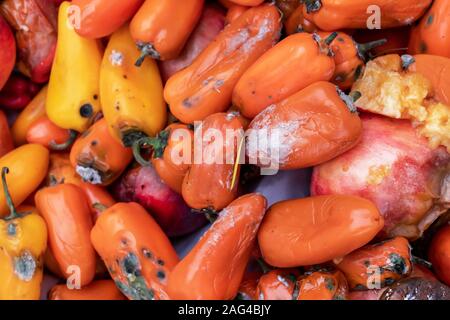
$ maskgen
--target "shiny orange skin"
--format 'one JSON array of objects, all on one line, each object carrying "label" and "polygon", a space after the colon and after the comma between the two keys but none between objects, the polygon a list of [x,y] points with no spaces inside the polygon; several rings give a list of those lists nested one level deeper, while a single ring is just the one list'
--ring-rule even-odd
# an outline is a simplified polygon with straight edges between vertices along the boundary
[{"label": "shiny orange skin", "polygon": [[299,293],[297,300],[346,300],[349,292],[347,281],[343,273],[337,270],[336,271],[328,272],[317,271],[305,276],[300,277],[298,281]]},{"label": "shiny orange skin", "polygon": [[261,194],[247,194],[235,200],[221,213],[216,221],[206,232],[184,259],[173,270],[169,280],[168,291],[171,298],[177,300],[226,300],[233,299],[237,294],[256,239],[257,231],[266,210],[266,200]]},{"label": "shiny orange skin", "polygon": [[95,171],[101,179],[92,182],[91,178],[95,180],[96,178],[91,175],[80,175],[85,181],[105,186],[111,184],[125,169],[132,159],[132,153],[131,149],[125,147],[116,139],[110,133],[106,119],[102,118],[91,126],[88,130],[75,141],[70,153],[70,159],[72,166],[78,169],[78,167],[89,168]]},{"label": "shiny orange skin", "polygon": [[410,54],[426,54],[437,55],[450,58],[450,2],[446,0],[435,0],[427,13],[422,18],[419,24],[412,28],[408,52]]},{"label": "shiny orange skin", "polygon": [[233,5],[228,9],[225,20],[225,25],[227,25],[238,19],[245,11],[249,9],[249,7],[240,5]]},{"label": "shiny orange skin", "polygon": [[[164,131],[169,131],[168,142],[164,149],[162,157],[158,158],[153,156],[151,162],[161,179],[173,190],[181,194],[183,181],[186,174],[189,169],[191,161],[184,163],[176,163],[172,157],[172,153],[177,153],[182,158],[184,158],[184,151],[190,152],[187,159],[192,159],[192,145],[194,137],[191,129],[186,125],[178,123],[175,123],[168,126]],[[190,141],[184,140],[184,137],[189,137]]]},{"label": "shiny orange skin", "polygon": [[101,38],[111,34],[117,30],[128,20],[135,14],[144,1],[145,0],[129,0],[125,1],[121,0],[73,0],[72,4],[79,7],[81,15],[79,22],[79,26],[76,26],[75,31],[81,36],[86,38],[95,39]]},{"label": "shiny orange skin", "polygon": [[6,117],[3,111],[0,110],[0,157],[1,157],[9,152],[14,149],[14,146],[8,122]]},{"label": "shiny orange skin", "polygon": [[56,285],[50,290],[49,295],[49,300],[126,300],[112,280],[97,280],[84,287],[80,289],[69,289],[66,284]]},{"label": "shiny orange skin", "polygon": [[282,201],[271,206],[268,211],[258,233],[258,241],[263,258],[269,264],[276,267],[293,267],[320,264],[346,255],[371,241],[383,227],[384,221],[378,210],[373,203],[360,197],[339,195],[329,195]]},{"label": "shiny orange skin", "polygon": [[299,32],[315,32],[317,31],[317,27],[312,23],[306,19],[305,19],[302,6],[298,6],[295,10],[288,18],[285,22],[284,25],[287,34],[290,35]]},{"label": "shiny orange skin", "polygon": [[[339,32],[337,37],[330,45],[332,51],[334,55],[333,57],[336,67],[331,82],[339,86],[340,89],[345,90],[351,89],[352,85],[359,77],[362,74],[365,62],[359,54],[357,44],[350,35],[343,32]],[[326,38],[332,33],[326,32],[317,32],[320,36]]]},{"label": "shiny orange skin", "polygon": [[435,273],[441,281],[450,286],[450,225],[446,225],[441,229],[434,236],[428,252],[429,259],[433,266],[433,269]]},{"label": "shiny orange skin", "polygon": [[46,101],[47,93],[47,86],[45,86],[21,112],[12,126],[11,131],[15,145],[20,146],[27,143],[26,137],[29,127],[37,120],[42,117],[46,115],[45,105]]},{"label": "shiny orange skin", "polygon": [[267,4],[251,8],[244,13],[236,20],[227,26],[217,37],[194,61],[191,65],[175,74],[167,81],[164,91],[165,100],[169,105],[172,114],[183,123],[191,124],[195,121],[203,120],[209,115],[229,109],[233,89],[241,76],[262,54],[274,45],[279,38],[281,28],[280,15],[275,6],[271,4]]},{"label": "shiny orange skin", "polygon": [[415,61],[416,62],[409,66],[408,71],[417,72],[421,74],[427,78],[431,82],[434,92],[434,98],[440,102],[448,106],[450,105],[450,59],[443,57],[425,54],[413,55]]},{"label": "shiny orange skin", "polygon": [[[259,113],[271,104],[277,103],[312,84],[318,81],[327,81],[331,79],[335,70],[335,64],[328,47],[324,42],[324,39],[317,39],[316,35],[305,33],[299,33],[287,37],[265,53],[244,73],[234,88],[232,98],[233,103],[245,117],[252,119]],[[293,72],[293,70],[298,70],[298,72]]]},{"label": "shiny orange skin", "polygon": [[[107,267],[113,280],[125,296],[132,300],[144,300],[148,299],[159,300],[168,299],[167,290],[167,282],[171,275],[171,271],[178,262],[178,257],[168,238],[154,220],[141,205],[132,202],[128,203],[117,203],[103,212],[98,219],[91,233],[91,242]],[[140,291],[134,291],[137,287]]]},{"label": "shiny orange skin", "polygon": [[260,272],[246,272],[239,286],[238,293],[236,299],[239,300],[258,300],[257,291],[257,287],[259,279],[262,275]]},{"label": "shiny orange skin", "polygon": [[32,123],[28,129],[26,138],[28,143],[35,143],[40,144],[48,148],[51,148],[51,143],[61,144],[69,140],[70,136],[70,130],[65,129],[61,128],[52,122],[50,120],[47,116],[43,116]]},{"label": "shiny orange skin", "polygon": [[259,166],[265,166],[268,162],[278,163],[280,169],[285,170],[304,168],[314,166],[332,159],[355,146],[360,140],[362,129],[362,123],[357,113],[351,110],[347,104],[342,100],[336,86],[328,82],[317,82],[280,102],[265,109],[255,117],[249,126],[249,130],[267,130],[268,139],[273,140],[272,131],[279,129],[279,144],[270,143],[270,148],[279,148],[278,155],[267,152],[262,152],[256,144],[251,142],[247,146],[246,153],[252,163],[256,162]]},{"label": "shiny orange skin", "polygon": [[108,192],[105,188],[82,181],[80,177],[76,172],[73,166],[71,165],[68,153],[52,153],[50,156],[50,162],[46,182],[46,186],[62,183],[70,183],[76,185],[82,189],[88,202],[94,223],[102,212],[102,210],[96,207],[95,204],[100,204],[106,207],[109,207],[116,203],[112,196]]},{"label": "shiny orange skin", "polygon": [[[235,161],[237,156],[238,145],[243,136],[243,128],[241,123],[238,118],[234,114],[218,113],[206,118],[203,122],[201,127],[195,130],[196,139],[203,141],[201,145],[201,161],[193,161],[183,181],[182,190],[182,196],[185,201],[191,208],[198,209],[211,209],[217,211],[223,209],[237,197],[238,187],[238,182],[231,188]],[[219,147],[215,147],[219,142],[211,143],[212,137],[208,134],[208,130],[215,130],[221,133],[223,138],[222,143]],[[231,132],[242,135],[239,138],[227,137],[227,130],[234,130]],[[218,152],[216,151],[222,149],[222,158],[215,162]],[[228,150],[231,146],[235,146],[232,150]],[[240,176],[238,171],[236,182]],[[234,159],[228,163],[228,159]],[[208,163],[208,160],[214,163]]]},{"label": "shiny orange skin", "polygon": [[154,57],[160,60],[167,60],[176,58],[179,54],[201,16],[204,0],[167,0],[163,1],[157,0],[146,0],[135,15],[130,24],[130,31],[133,38],[138,44],[151,44],[158,55]]},{"label": "shiny orange skin", "polygon": [[45,188],[38,191],[35,196],[35,202],[39,211],[47,223],[49,238],[49,246],[58,264],[60,269],[66,277],[71,276],[70,266],[78,266],[80,271],[80,286],[88,285],[94,278],[96,266],[96,255],[93,247],[90,241],[90,233],[93,224],[91,214],[86,197],[81,189],[75,185],[71,184],[60,184],[55,186]]},{"label": "shiny orange skin", "polygon": [[394,282],[410,274],[412,270],[411,255],[409,244],[407,239],[402,237],[398,237],[379,243],[365,246],[347,255],[340,261],[335,266],[344,273],[352,290],[367,290],[368,283],[372,283],[376,276],[375,272],[379,271],[380,279],[380,287],[384,287],[390,285]]},{"label": "shiny orange skin", "polygon": [[229,0],[229,2],[239,5],[244,6],[257,6],[263,3],[265,1],[263,0]]},{"label": "shiny orange skin", "polygon": [[296,279],[298,275],[298,271],[294,269],[276,269],[266,273],[260,278],[258,282],[256,295],[258,300],[292,300],[295,298],[294,295]]},{"label": "shiny orange skin", "polygon": [[411,24],[422,16],[430,4],[432,0],[418,0],[414,1],[408,0],[401,0],[397,1],[387,0],[361,0],[357,1],[351,0],[320,0],[321,5],[318,10],[309,12],[307,3],[303,4],[305,18],[315,24],[320,29],[324,31],[333,31],[343,29],[363,29],[368,27],[368,21],[369,17],[373,16],[373,12],[368,12],[369,7],[375,5],[379,7],[381,14],[381,28],[384,29]]}]

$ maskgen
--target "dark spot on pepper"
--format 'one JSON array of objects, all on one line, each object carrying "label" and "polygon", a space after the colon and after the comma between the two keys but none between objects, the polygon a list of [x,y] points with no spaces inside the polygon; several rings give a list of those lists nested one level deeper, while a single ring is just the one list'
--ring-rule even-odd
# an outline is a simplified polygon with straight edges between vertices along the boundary
[{"label": "dark spot on pepper", "polygon": [[128,243],[127,239],[123,238],[121,240],[121,244],[124,246],[126,246]]},{"label": "dark spot on pepper", "polygon": [[364,262],[364,266],[369,267],[370,265],[370,261],[369,260],[365,260]]},{"label": "dark spot on pepper", "polygon": [[427,45],[422,41],[420,44],[419,48],[419,52],[422,53],[426,53],[427,51]]},{"label": "dark spot on pepper", "polygon": [[152,259],[153,258],[153,254],[147,249],[146,248],[142,249],[142,252],[144,256],[145,257],[149,259]]},{"label": "dark spot on pepper", "polygon": [[326,287],[329,291],[333,291],[335,289],[335,285],[333,279],[329,278],[326,278],[325,281]]},{"label": "dark spot on pepper", "polygon": [[341,37],[338,37],[337,40],[338,41],[343,43],[344,42],[346,41]]},{"label": "dark spot on pepper", "polygon": [[29,281],[34,277],[35,271],[37,267],[37,264],[32,254],[27,250],[26,250],[18,257],[14,257],[14,274],[21,280],[25,281]]},{"label": "dark spot on pepper", "polygon": [[15,236],[16,234],[16,229],[17,227],[15,223],[9,223],[7,227],[7,232],[9,236]]},{"label": "dark spot on pepper", "polygon": [[257,94],[256,93],[256,91],[254,90],[250,93],[253,95]]},{"label": "dark spot on pepper", "polygon": [[163,260],[159,259],[157,260],[157,264],[161,265],[159,266],[164,266],[164,264],[165,264]]},{"label": "dark spot on pepper", "polygon": [[94,94],[93,97],[94,100],[98,100],[98,95],[96,94]]},{"label": "dark spot on pepper", "polygon": [[387,278],[383,281],[384,285],[384,286],[388,286],[393,284],[396,280],[392,278]]},{"label": "dark spot on pepper", "polygon": [[272,95],[269,95],[268,97],[269,99],[273,99]]},{"label": "dark spot on pepper", "polygon": [[363,67],[362,65],[358,65],[358,66],[355,71],[354,75],[354,79],[355,81],[359,79],[362,73]]},{"label": "dark spot on pepper", "polygon": [[426,21],[426,25],[431,25],[433,22],[434,18],[433,14],[430,14],[427,19]]},{"label": "dark spot on pepper", "polygon": [[185,107],[189,108],[193,106],[192,105],[191,101],[187,98],[185,99],[184,99],[182,103],[184,107]]},{"label": "dark spot on pepper", "polygon": [[93,147],[97,145],[98,143],[98,141],[97,140],[93,140],[92,142],[91,140],[91,146],[93,146]]},{"label": "dark spot on pepper", "polygon": [[124,80],[125,79],[128,79],[127,75],[123,75]]},{"label": "dark spot on pepper", "polygon": [[158,279],[163,280],[164,280],[166,276],[164,271],[160,270],[158,272],[157,270],[157,275]]},{"label": "dark spot on pepper", "polygon": [[408,272],[408,268],[405,260],[403,257],[396,253],[391,253],[389,256],[389,265],[385,268],[400,275],[404,275]]},{"label": "dark spot on pepper", "polygon": [[367,287],[361,284],[357,284],[354,289],[356,291],[363,291],[367,290]]},{"label": "dark spot on pepper", "polygon": [[93,114],[93,108],[91,104],[85,104],[81,106],[79,112],[81,116],[81,117],[86,118],[90,118]]}]

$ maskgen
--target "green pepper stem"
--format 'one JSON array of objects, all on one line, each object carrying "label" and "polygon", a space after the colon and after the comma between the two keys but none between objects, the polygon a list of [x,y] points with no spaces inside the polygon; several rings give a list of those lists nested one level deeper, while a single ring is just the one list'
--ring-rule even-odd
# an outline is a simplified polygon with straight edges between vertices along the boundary
[{"label": "green pepper stem", "polygon": [[334,32],[330,34],[324,41],[324,42],[326,45],[330,45],[336,38],[338,36],[338,32]]},{"label": "green pepper stem", "polygon": [[92,206],[94,209],[100,211],[98,212],[103,212],[109,208],[105,205],[101,203],[97,202],[92,205]]},{"label": "green pepper stem", "polygon": [[6,202],[9,209],[10,213],[4,220],[12,220],[17,218],[20,217],[16,210],[10,194],[6,180],[6,176],[9,172],[9,170],[7,167],[3,167],[1,175],[2,175],[2,181],[5,197]]},{"label": "green pepper stem", "polygon": [[50,142],[49,146],[51,150],[56,151],[64,151],[66,150],[73,144],[76,139],[79,133],[73,130],[69,130],[69,138],[64,142],[60,144],[56,143],[54,140]]},{"label": "green pepper stem", "polygon": [[356,44],[359,57],[364,61],[368,60],[367,59],[367,53],[371,50],[387,43],[387,39],[383,38],[385,39],[381,39],[369,42],[362,44]]},{"label": "green pepper stem", "polygon": [[147,43],[149,44],[138,44],[138,47],[141,52],[141,53],[135,64],[136,67],[140,67],[143,63],[146,58],[146,57],[150,57],[154,59],[158,60],[161,58],[159,53],[158,52],[153,46],[154,45]]}]

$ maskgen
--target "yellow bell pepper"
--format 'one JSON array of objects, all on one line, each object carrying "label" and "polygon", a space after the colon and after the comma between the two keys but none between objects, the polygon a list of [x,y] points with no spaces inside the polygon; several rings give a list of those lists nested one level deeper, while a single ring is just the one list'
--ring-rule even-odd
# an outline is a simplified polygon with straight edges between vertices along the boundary
[{"label": "yellow bell pepper", "polygon": [[2,168],[2,180],[5,196],[7,200],[10,212],[9,216],[0,219],[0,300],[38,300],[40,296],[40,290],[43,277],[43,255],[47,246],[47,228],[44,219],[36,213],[36,209],[32,207],[21,207],[20,210],[27,210],[20,213],[17,212],[13,204],[8,191],[5,174],[9,172],[7,167]]},{"label": "yellow bell pepper", "polygon": [[45,106],[47,95],[47,85],[41,89],[41,90],[33,99],[20,113],[11,128],[11,132],[14,142],[15,146],[20,146],[27,143],[26,137],[29,127],[37,120],[42,117],[46,115]]},{"label": "yellow bell pepper", "polygon": [[126,25],[113,34],[106,49],[101,67],[100,84],[100,94],[103,113],[113,136],[120,140],[125,146],[130,147],[135,141],[144,136],[153,136],[163,129],[167,120],[167,111],[163,96],[163,87],[156,61],[147,58],[140,67],[135,67],[135,61],[139,58],[140,54],[129,32],[129,27]]},{"label": "yellow bell pepper", "polygon": [[[44,146],[37,144],[26,144],[12,151],[0,158],[0,168],[6,167],[10,169],[11,173],[8,177],[10,192],[15,206],[19,206],[40,184],[46,176],[49,163],[49,151]],[[4,194],[0,192],[0,217],[3,217],[8,214],[9,208]]]},{"label": "yellow bell pepper", "polygon": [[66,129],[71,129],[80,132],[84,132],[93,122],[97,114],[101,109],[99,98],[99,75],[102,56],[102,50],[99,42],[95,40],[86,39],[79,36],[74,29],[72,19],[70,15],[72,8],[70,2],[63,2],[59,9],[58,24],[58,41],[49,83],[46,106],[46,111],[50,120],[60,127]]}]

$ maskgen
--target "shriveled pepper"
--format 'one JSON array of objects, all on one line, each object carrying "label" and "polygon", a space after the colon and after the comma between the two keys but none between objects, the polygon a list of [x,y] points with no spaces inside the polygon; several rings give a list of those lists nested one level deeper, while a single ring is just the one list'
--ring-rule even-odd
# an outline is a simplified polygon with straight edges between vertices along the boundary
[{"label": "shriveled pepper", "polygon": [[[185,176],[182,187],[182,195],[187,204],[192,208],[197,209],[205,209],[215,211],[221,210],[236,198],[238,193],[238,183],[232,181],[238,181],[240,164],[235,162],[238,154],[238,150],[244,136],[243,126],[235,114],[218,113],[207,117],[200,126],[195,129],[194,136],[196,140],[201,142],[193,146],[201,149],[200,160],[197,155]],[[220,133],[219,138],[215,133]]]},{"label": "shriveled pepper", "polygon": [[298,282],[298,293],[297,300],[346,300],[348,295],[348,286],[347,281],[343,273],[338,270],[327,272],[317,271],[299,278]]},{"label": "shriveled pepper", "polygon": [[[333,59],[333,53],[328,46],[338,34],[334,33],[323,38],[316,34],[298,33],[284,39],[260,57],[240,78],[233,91],[233,104],[238,107],[244,116],[252,119],[265,108],[284,99],[318,81],[327,81],[331,79],[335,71],[335,63]],[[293,70],[300,70],[294,73]]]},{"label": "shriveled pepper", "polygon": [[136,60],[136,65],[140,66],[146,57],[150,57],[154,59],[165,60],[176,58],[183,48],[191,33],[194,29],[201,15],[204,0],[167,0],[163,1],[157,0],[146,0],[134,17],[130,24],[130,31],[132,36],[141,52],[141,56]]},{"label": "shriveled pepper", "polygon": [[40,118],[46,116],[45,107],[46,98],[47,92],[47,85],[40,90],[40,91],[26,107],[20,113],[11,127],[11,131],[15,145],[20,146],[27,143],[26,137],[28,130],[33,123]]},{"label": "shriveled pepper", "polygon": [[66,129],[71,129],[80,132],[85,131],[92,123],[95,117],[100,110],[99,91],[99,83],[100,67],[102,56],[102,51],[99,43],[95,40],[83,38],[76,33],[70,17],[71,10],[70,3],[66,1],[59,7],[58,28],[58,41],[55,59],[52,68],[48,90],[46,104],[46,111],[50,120],[60,127]]},{"label": "shriveled pepper", "polygon": [[70,289],[65,285],[56,285],[50,290],[49,295],[49,300],[124,300],[126,299],[121,293],[115,284],[113,280],[97,280],[86,286],[82,288],[78,289]]},{"label": "shriveled pepper", "polygon": [[96,266],[96,255],[93,247],[90,241],[90,232],[92,228],[92,218],[86,197],[81,189],[75,185],[71,184],[59,184],[51,187],[44,188],[38,191],[35,196],[35,202],[37,207],[47,224],[49,241],[49,246],[58,264],[59,268],[66,278],[68,278],[73,275],[77,277],[81,286],[89,284],[94,278]]},{"label": "shriveled pepper", "polygon": [[4,0],[0,5],[0,11],[15,31],[16,36],[19,60],[23,65],[24,73],[31,78],[33,82],[43,83],[48,81],[55,52],[57,36],[57,29],[56,25],[57,17],[57,10],[55,4],[50,0]]},{"label": "shriveled pepper", "polygon": [[41,287],[41,283],[43,278],[43,255],[46,249],[47,243],[47,230],[45,222],[33,207],[20,207],[16,210],[9,193],[6,181],[6,175],[10,170],[6,167],[2,167],[2,182],[7,205],[10,211],[9,215],[0,219],[0,273],[1,277],[0,286],[0,300],[39,300]]},{"label": "shriveled pepper", "polygon": [[256,295],[258,300],[294,300],[296,295],[299,293],[296,287],[296,279],[299,274],[296,269],[276,269],[267,272],[259,279],[257,289]]},{"label": "shriveled pepper", "polygon": [[139,57],[139,52],[134,43],[126,25],[113,34],[107,46],[101,67],[100,90],[103,113],[113,136],[122,142],[125,146],[130,147],[135,141],[144,136],[154,136],[164,128],[167,118],[167,113],[163,95],[163,88],[157,65],[153,60],[147,58],[139,68],[134,65],[134,61]]},{"label": "shriveled pepper", "polygon": [[132,159],[132,150],[124,147],[120,142],[113,138],[109,130],[107,121],[103,118],[94,124],[75,141],[70,153],[70,158],[72,165],[83,180],[92,184],[107,185],[111,184],[125,169]]},{"label": "shriveled pepper", "polygon": [[35,143],[40,144],[52,150],[62,151],[70,148],[78,135],[76,131],[71,130],[63,129],[59,127],[49,120],[47,116],[42,116],[42,117],[33,122],[28,129],[26,138],[28,143]]},{"label": "shriveled pepper", "polygon": [[363,247],[347,255],[340,261],[336,263],[336,267],[344,273],[352,290],[358,290],[379,289],[392,284],[396,281],[410,274],[412,270],[411,255],[411,249],[407,239],[402,237],[397,237],[392,239]]},{"label": "shriveled pepper", "polygon": [[0,158],[6,154],[14,149],[14,146],[11,134],[9,127],[8,121],[4,112],[0,110]]},{"label": "shriveled pepper", "polygon": [[7,109],[16,110],[20,110],[26,107],[27,105],[39,91],[39,86],[24,76],[18,73],[14,72],[10,77],[0,92],[0,106]]},{"label": "shriveled pepper", "polygon": [[[250,138],[246,147],[246,151],[251,163],[262,167],[277,166],[283,170],[298,169],[313,166],[328,161],[354,147],[360,140],[362,129],[361,121],[351,98],[342,93],[336,86],[328,82],[320,81],[309,86],[280,102],[265,109],[254,118],[248,129],[263,136],[265,140]],[[257,140],[267,141],[266,146]]]},{"label": "shriveled pepper", "polygon": [[16,59],[16,44],[14,36],[8,24],[0,14],[0,43],[2,43],[2,49],[0,52],[0,91],[7,81],[10,75],[13,70]]},{"label": "shriveled pepper", "polygon": [[266,51],[274,45],[279,38],[281,28],[279,12],[273,4],[267,4],[249,9],[236,20],[224,29],[217,37],[196,59],[191,65],[175,74],[168,80],[164,89],[164,95],[173,115],[182,122],[188,124],[205,118],[209,115],[227,110],[230,104],[233,89],[239,79],[248,67],[252,64]]},{"label": "shriveled pepper", "polygon": [[96,39],[104,37],[109,35],[116,31],[134,15],[145,0],[129,0],[125,1],[121,0],[73,0],[71,3],[79,8],[80,19],[78,20],[79,24],[76,28],[77,33],[81,36],[87,38]]},{"label": "shriveled pepper", "polygon": [[426,54],[437,55],[450,58],[450,44],[448,40],[450,36],[450,2],[445,0],[435,0],[429,10],[421,19],[419,24],[412,28],[408,49],[408,53],[413,54]]},{"label": "shriveled pepper", "polygon": [[178,257],[168,238],[158,225],[142,206],[136,203],[117,203],[103,212],[98,219],[91,233],[91,240],[96,250],[105,263],[111,276],[123,294],[132,300],[168,300],[167,285],[171,275],[171,271],[178,262]]},{"label": "shriveled pepper", "polygon": [[376,22],[374,14],[379,10],[378,15],[380,18],[380,28],[384,29],[411,24],[422,16],[430,4],[432,0],[419,0],[415,1],[405,0],[394,1],[390,0],[361,0],[357,1],[351,0],[304,0],[303,7],[305,18],[313,23],[320,29],[326,31],[333,31],[341,29],[363,29],[368,27],[371,22]]},{"label": "shriveled pepper", "polygon": [[141,165],[146,166],[151,164],[141,157],[141,147],[148,147],[152,148],[152,152],[151,163],[160,177],[170,188],[179,193],[182,193],[182,186],[184,178],[192,162],[192,150],[194,138],[193,132],[188,125],[177,123],[171,124],[154,138],[142,138],[133,150],[136,159]]},{"label": "shriveled pepper", "polygon": [[[333,58],[336,66],[331,82],[339,86],[340,89],[345,90],[350,89],[353,84],[361,75],[370,50],[386,43],[387,39],[381,39],[362,44],[356,43],[351,36],[343,32],[338,32],[337,36],[330,45],[333,54]],[[328,37],[333,33],[322,32],[318,32],[319,35],[324,38]]]},{"label": "shriveled pepper", "polygon": [[170,276],[168,290],[171,299],[205,300],[219,300],[232,299],[236,296],[248,262],[255,243],[257,231],[265,212],[266,206],[266,200],[264,196],[255,193],[245,195],[235,200],[219,214],[218,218],[184,259],[175,267]]},{"label": "shriveled pepper", "polygon": [[[40,184],[46,175],[49,162],[49,150],[42,146],[37,144],[27,144],[17,148],[0,158],[0,168],[7,167],[10,171],[8,178],[9,189],[14,205],[19,206]],[[0,192],[0,218],[8,214],[9,208],[4,194]],[[29,168],[32,162],[32,170]]]}]

